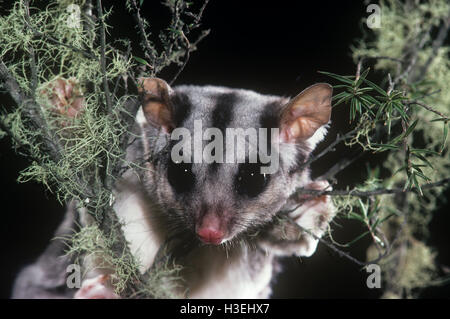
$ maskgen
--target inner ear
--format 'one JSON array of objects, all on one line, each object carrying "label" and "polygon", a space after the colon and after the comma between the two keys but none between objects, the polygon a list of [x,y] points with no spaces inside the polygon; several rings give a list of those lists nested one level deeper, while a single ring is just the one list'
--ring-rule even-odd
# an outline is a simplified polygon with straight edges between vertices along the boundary
[{"label": "inner ear", "polygon": [[157,78],[138,78],[138,92],[141,100],[143,112],[148,123],[156,127],[160,127],[169,134],[174,128],[174,124],[172,118],[173,110],[170,101],[170,96],[173,91],[168,84],[164,80]]},{"label": "inner ear", "polygon": [[317,83],[307,88],[288,102],[283,109],[280,122],[280,135],[282,142],[289,143],[295,143],[309,138],[322,126],[329,122],[331,115],[332,86],[326,83]]}]

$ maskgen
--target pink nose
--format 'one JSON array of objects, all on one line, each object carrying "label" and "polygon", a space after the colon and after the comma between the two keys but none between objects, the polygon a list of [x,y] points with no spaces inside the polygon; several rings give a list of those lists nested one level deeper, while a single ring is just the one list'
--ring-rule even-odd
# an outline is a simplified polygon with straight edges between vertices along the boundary
[{"label": "pink nose", "polygon": [[210,228],[201,228],[197,230],[197,234],[202,241],[206,243],[211,244],[217,245],[221,243],[224,236],[224,234],[222,231]]}]

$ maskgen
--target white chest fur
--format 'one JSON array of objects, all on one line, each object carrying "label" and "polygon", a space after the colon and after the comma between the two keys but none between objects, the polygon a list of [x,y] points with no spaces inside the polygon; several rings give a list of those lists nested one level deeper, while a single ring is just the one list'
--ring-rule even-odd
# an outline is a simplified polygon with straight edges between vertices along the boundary
[{"label": "white chest fur", "polygon": [[[268,288],[272,275],[272,256],[266,256],[260,251],[244,246],[236,246],[226,251],[223,247],[201,246],[189,254],[183,266],[182,276],[188,287],[188,298],[248,298],[267,297]],[[116,194],[115,211],[123,225],[122,229],[127,240],[131,251],[140,263],[140,272],[145,272],[152,264],[159,247],[163,243],[166,233],[163,226],[156,221],[156,217],[150,205],[143,196],[139,193],[137,185],[130,184],[120,187],[120,192]]]}]

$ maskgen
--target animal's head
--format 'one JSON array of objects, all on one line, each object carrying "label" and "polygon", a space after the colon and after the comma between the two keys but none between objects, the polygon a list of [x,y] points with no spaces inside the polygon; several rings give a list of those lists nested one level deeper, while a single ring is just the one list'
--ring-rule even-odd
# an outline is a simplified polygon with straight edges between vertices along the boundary
[{"label": "animal's head", "polygon": [[163,80],[155,78],[142,78],[140,92],[142,104],[141,125],[146,133],[150,152],[153,156],[151,180],[160,203],[174,221],[190,230],[205,243],[220,244],[248,230],[268,222],[282,206],[295,189],[308,181],[308,172],[301,167],[318,142],[323,139],[331,113],[332,86],[322,83],[316,84],[306,89],[292,99],[258,94],[251,91],[218,87],[179,86],[173,89]]}]

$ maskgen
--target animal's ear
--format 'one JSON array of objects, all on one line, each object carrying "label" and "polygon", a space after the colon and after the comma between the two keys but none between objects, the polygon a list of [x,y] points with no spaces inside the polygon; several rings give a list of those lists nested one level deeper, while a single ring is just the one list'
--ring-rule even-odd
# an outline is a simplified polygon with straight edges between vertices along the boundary
[{"label": "animal's ear", "polygon": [[142,109],[146,119],[149,123],[157,127],[160,127],[164,130],[169,133],[175,128],[172,119],[172,107],[170,103],[170,95],[173,91],[167,82],[158,78],[138,78],[138,90],[142,105]]},{"label": "animal's ear", "polygon": [[322,126],[328,123],[330,119],[331,113],[332,86],[325,83],[317,83],[307,88],[288,102],[284,107],[281,114],[280,133],[281,141],[287,143],[293,143],[308,139]]}]

